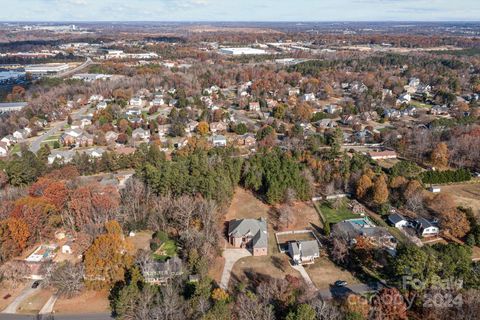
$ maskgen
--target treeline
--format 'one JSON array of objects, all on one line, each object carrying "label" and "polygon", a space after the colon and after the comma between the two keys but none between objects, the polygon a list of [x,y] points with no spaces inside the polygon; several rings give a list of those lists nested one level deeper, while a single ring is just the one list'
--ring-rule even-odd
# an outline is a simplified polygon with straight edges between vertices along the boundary
[{"label": "treeline", "polygon": [[224,205],[232,197],[235,187],[240,181],[243,159],[239,158],[232,158],[230,150],[219,150],[213,149],[207,152],[203,150],[196,150],[191,154],[183,156],[175,156],[171,161],[167,161],[164,156],[160,151],[151,151],[146,160],[146,163],[137,170],[137,174],[152,190],[161,195],[170,195],[174,196],[187,195],[194,195],[201,194],[204,198],[214,200]]},{"label": "treeline", "polygon": [[306,200],[310,198],[311,194],[310,186],[306,177],[303,173],[301,165],[291,157],[277,149],[275,151],[262,154],[257,154],[250,158],[245,164],[243,174],[243,184],[248,188],[266,195],[266,201],[271,204],[284,201],[286,197],[292,196],[302,200]]},{"label": "treeline", "polygon": [[456,170],[434,171],[426,171],[420,174],[423,183],[433,184],[442,183],[459,182],[468,181],[472,178],[469,170],[462,168]]}]

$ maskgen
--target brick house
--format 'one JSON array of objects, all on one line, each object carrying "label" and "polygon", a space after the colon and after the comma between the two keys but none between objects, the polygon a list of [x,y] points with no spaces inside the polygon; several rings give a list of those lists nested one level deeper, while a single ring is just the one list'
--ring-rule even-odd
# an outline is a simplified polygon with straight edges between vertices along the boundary
[{"label": "brick house", "polygon": [[259,219],[243,219],[233,220],[229,222],[228,236],[230,244],[238,248],[246,248],[252,251],[253,256],[260,256],[267,255],[268,247],[268,241],[267,222],[263,217]]}]

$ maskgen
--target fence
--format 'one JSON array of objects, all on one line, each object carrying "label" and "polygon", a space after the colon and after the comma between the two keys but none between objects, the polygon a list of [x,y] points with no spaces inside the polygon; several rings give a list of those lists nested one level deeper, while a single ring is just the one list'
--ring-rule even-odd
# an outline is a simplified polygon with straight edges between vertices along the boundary
[{"label": "fence", "polygon": [[275,237],[277,244],[277,245],[279,252],[284,253],[287,251],[283,249],[282,248],[279,241],[278,236],[287,235],[303,234],[307,233],[311,233],[317,242],[320,248],[321,246],[321,245],[320,241],[317,236],[312,230],[305,229],[303,230],[293,230],[289,231],[277,232],[275,233]]}]

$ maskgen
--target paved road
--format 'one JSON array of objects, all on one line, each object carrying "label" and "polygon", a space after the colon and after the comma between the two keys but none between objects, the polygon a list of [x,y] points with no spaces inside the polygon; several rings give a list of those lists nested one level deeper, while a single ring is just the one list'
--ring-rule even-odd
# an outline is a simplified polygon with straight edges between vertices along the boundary
[{"label": "paved road", "polygon": [[85,62],[78,66],[73,69],[67,70],[63,72],[54,75],[51,77],[59,78],[68,77],[78,72],[92,64],[93,62],[90,57],[88,57]]},{"label": "paved road", "polygon": [[109,313],[105,313],[103,314],[89,314],[67,315],[22,315],[6,314],[2,314],[0,317],[1,320],[110,320],[114,319]]},{"label": "paved road", "polygon": [[225,263],[221,278],[220,287],[226,290],[228,288],[228,284],[230,279],[232,269],[235,263],[241,258],[251,256],[251,254],[248,250],[244,249],[225,249],[223,252],[223,256],[225,259]]},{"label": "paved road", "polygon": [[[34,138],[34,139],[30,144],[29,150],[35,153],[40,149],[42,142],[51,136],[54,135],[61,129],[66,125],[67,121],[65,120],[63,121],[57,122],[56,124],[47,131],[41,135],[38,135],[40,136]],[[77,118],[88,110],[89,106],[80,109],[74,112],[72,112],[72,120],[77,120]]]},{"label": "paved road", "polygon": [[[17,309],[24,299],[28,298],[31,295],[35,292],[39,290],[37,286],[35,289],[31,287],[34,281],[30,281],[26,286],[16,298],[2,311],[2,314],[15,314]],[[0,319],[2,319],[3,320],[5,316],[1,314]]]}]

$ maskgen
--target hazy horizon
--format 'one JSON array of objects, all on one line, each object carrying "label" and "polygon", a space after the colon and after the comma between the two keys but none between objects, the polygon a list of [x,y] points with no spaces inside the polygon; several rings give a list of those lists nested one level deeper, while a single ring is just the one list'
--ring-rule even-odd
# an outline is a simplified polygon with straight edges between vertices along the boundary
[{"label": "hazy horizon", "polygon": [[164,22],[218,22],[219,20],[233,22],[398,22],[475,22],[480,20],[480,2],[476,0],[461,0],[454,2],[446,0],[328,0],[321,1],[298,0],[294,3],[288,0],[245,0],[241,1],[219,0],[142,0],[132,3],[128,0],[24,0],[16,2],[0,0],[3,4],[0,14],[0,21],[5,22],[139,22],[147,21]]}]

